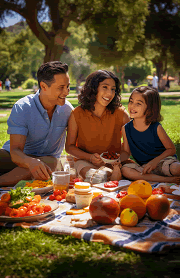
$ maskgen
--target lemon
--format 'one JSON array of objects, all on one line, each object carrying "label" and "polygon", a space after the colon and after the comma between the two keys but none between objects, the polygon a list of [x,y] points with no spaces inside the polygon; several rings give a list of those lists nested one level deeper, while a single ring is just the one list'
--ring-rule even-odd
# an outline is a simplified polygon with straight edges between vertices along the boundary
[{"label": "lemon", "polygon": [[120,219],[122,225],[132,227],[136,226],[138,222],[138,216],[132,209],[128,208],[125,209],[121,212]]}]

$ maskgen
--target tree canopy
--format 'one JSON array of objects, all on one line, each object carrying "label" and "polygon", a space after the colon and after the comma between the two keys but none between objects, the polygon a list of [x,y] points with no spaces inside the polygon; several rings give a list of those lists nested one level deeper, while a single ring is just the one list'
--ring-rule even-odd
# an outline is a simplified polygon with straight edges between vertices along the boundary
[{"label": "tree canopy", "polygon": [[[22,16],[26,21],[32,31],[39,40],[45,47],[45,54],[44,61],[59,60],[63,52],[68,52],[68,49],[65,45],[65,41],[71,35],[67,30],[71,21],[81,24],[84,23],[90,34],[93,29],[97,34],[98,37],[101,32],[106,33],[109,22],[109,18],[113,23],[115,31],[116,30],[118,39],[114,42],[117,46],[118,51],[125,48],[132,49],[135,42],[139,40],[143,36],[144,28],[144,23],[148,10],[148,0],[81,0],[11,0],[1,0],[0,5],[0,21],[3,22],[7,15],[13,16],[14,12]],[[48,16],[52,24],[50,29],[44,28],[41,23]]]}]

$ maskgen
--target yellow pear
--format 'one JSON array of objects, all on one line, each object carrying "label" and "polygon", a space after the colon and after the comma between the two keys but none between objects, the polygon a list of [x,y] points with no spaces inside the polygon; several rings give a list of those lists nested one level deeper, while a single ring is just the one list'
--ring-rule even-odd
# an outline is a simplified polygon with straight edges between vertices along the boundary
[{"label": "yellow pear", "polygon": [[128,208],[125,209],[121,212],[120,219],[122,225],[132,227],[137,225],[138,221],[138,216],[132,209]]}]

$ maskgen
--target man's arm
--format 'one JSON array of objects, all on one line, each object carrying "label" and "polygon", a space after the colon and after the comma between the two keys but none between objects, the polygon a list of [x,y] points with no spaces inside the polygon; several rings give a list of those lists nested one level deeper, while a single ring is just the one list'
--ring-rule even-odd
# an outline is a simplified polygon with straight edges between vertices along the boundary
[{"label": "man's arm", "polygon": [[44,163],[40,160],[36,158],[33,158],[27,155],[23,152],[26,140],[26,136],[17,134],[11,134],[10,137],[10,152],[12,161],[20,167],[29,169],[34,179],[48,180],[49,179],[52,172],[49,166]]}]

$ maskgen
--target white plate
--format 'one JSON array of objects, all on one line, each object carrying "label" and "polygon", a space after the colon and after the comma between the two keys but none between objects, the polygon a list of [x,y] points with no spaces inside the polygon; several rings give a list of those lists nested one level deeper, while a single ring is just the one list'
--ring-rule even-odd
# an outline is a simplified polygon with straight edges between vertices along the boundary
[{"label": "white plate", "polygon": [[93,186],[100,189],[110,192],[116,191],[121,189],[131,184],[132,183],[128,180],[120,180],[118,185],[117,187],[109,188],[105,188],[104,185],[105,183],[95,184],[91,185]]},{"label": "white plate", "polygon": [[112,164],[117,161],[118,161],[119,158],[114,160],[108,159],[102,157],[103,155],[104,154],[108,152],[105,152],[100,155],[101,158],[105,163]]},{"label": "white plate", "polygon": [[171,189],[180,190],[180,187],[177,185],[173,185],[169,188]]},{"label": "white plate", "polygon": [[172,192],[173,195],[177,195],[180,196],[180,190],[176,190]]},{"label": "white plate", "polygon": [[[47,186],[47,187],[32,189],[32,192],[35,192],[35,194],[41,194],[46,193],[52,190],[53,190],[53,186]],[[22,180],[16,184],[14,188],[16,189],[17,187],[21,187],[21,188],[25,187],[26,182],[33,182],[32,180],[26,181],[27,180]]]},{"label": "white plate", "polygon": [[50,205],[52,210],[48,212],[45,213],[32,216],[18,217],[1,216],[0,217],[0,222],[15,222],[13,223],[20,222],[32,222],[37,221],[46,217],[49,215],[54,214],[54,211],[60,207],[56,201],[45,200],[41,200],[40,202],[41,204]]}]

